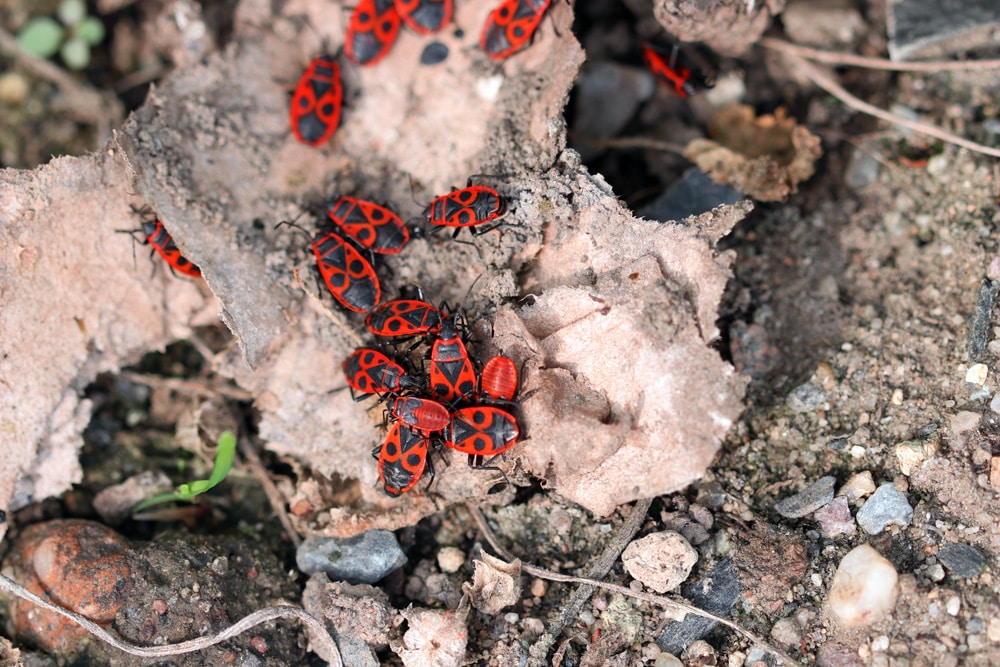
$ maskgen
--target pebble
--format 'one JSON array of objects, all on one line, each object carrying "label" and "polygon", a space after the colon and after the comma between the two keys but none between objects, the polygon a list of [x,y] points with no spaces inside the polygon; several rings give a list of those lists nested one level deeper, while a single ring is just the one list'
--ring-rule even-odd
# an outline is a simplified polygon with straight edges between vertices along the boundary
[{"label": "pebble", "polygon": [[974,577],[981,574],[986,564],[986,559],[977,549],[969,545],[960,543],[949,543],[940,547],[938,557],[941,562],[954,577]]},{"label": "pebble", "polygon": [[975,363],[970,366],[966,373],[965,381],[970,384],[979,385],[984,385],[987,379],[989,370],[987,365],[982,363]]},{"label": "pebble", "polygon": [[857,547],[846,554],[839,565],[829,588],[829,609],[832,617],[841,625],[848,628],[857,628],[877,622],[894,608],[899,591],[898,575],[894,566],[869,545],[865,544]]},{"label": "pebble", "polygon": [[664,652],[657,656],[653,663],[653,667],[684,667],[684,663],[678,658],[672,654]]},{"label": "pebble", "polygon": [[860,190],[876,182],[882,164],[872,155],[871,151],[855,147],[852,151],[844,175],[844,181],[847,186],[855,190]]},{"label": "pebble", "polygon": [[118,484],[106,487],[96,494],[93,501],[94,509],[106,524],[117,526],[131,516],[133,509],[141,500],[154,495],[168,491],[172,485],[166,474],[161,471],[145,471],[129,478]]},{"label": "pebble", "polygon": [[892,452],[901,473],[905,476],[909,477],[914,470],[920,467],[924,460],[933,455],[933,449],[928,446],[927,442],[916,440],[911,440],[899,444],[894,447]]},{"label": "pebble", "polygon": [[940,563],[935,563],[927,567],[926,574],[933,582],[940,582],[945,578],[946,574],[943,567]]},{"label": "pebble", "polygon": [[814,513],[814,519],[819,523],[821,536],[828,539],[844,534],[854,534],[856,530],[856,525],[849,508],[848,499],[844,496],[838,496],[829,503]]},{"label": "pebble", "polygon": [[744,199],[742,193],[726,185],[714,183],[707,175],[695,166],[685,171],[680,179],[672,183],[668,189],[639,211],[639,216],[653,220],[664,221],[682,220],[690,216],[701,214],[723,204],[734,204]]},{"label": "pebble", "polygon": [[[30,526],[20,535],[5,563],[4,569],[26,588],[94,621],[103,624],[113,621],[126,600],[131,572],[127,555],[129,548],[127,540],[116,532],[97,522],[71,519],[51,521]],[[50,651],[60,653],[67,652],[89,633],[60,615],[37,607],[29,602],[17,600],[11,604],[11,618],[18,634],[30,638],[40,646]]]},{"label": "pebble", "polygon": [[464,565],[466,558],[465,552],[455,547],[448,546],[439,550],[437,557],[437,563],[442,572],[449,573],[455,573]]},{"label": "pebble", "polygon": [[951,428],[952,434],[956,436],[973,429],[978,426],[980,419],[980,414],[976,412],[966,411],[960,411],[952,417]]},{"label": "pebble", "polygon": [[384,530],[372,530],[350,538],[309,537],[301,544],[296,553],[296,560],[299,570],[309,575],[324,571],[332,579],[346,581],[353,584],[364,583],[372,584],[380,580],[394,570],[406,563],[407,559],[399,545],[394,533]]},{"label": "pebble", "polygon": [[849,503],[853,503],[871,494],[876,488],[871,471],[866,470],[852,475],[837,493],[837,495],[846,497]]},{"label": "pebble", "polygon": [[885,483],[879,487],[858,511],[856,518],[858,523],[865,532],[872,535],[878,534],[891,525],[908,526],[912,518],[913,510],[907,500],[906,494],[896,489],[892,483]]},{"label": "pebble", "polygon": [[945,609],[948,614],[952,616],[957,616],[961,608],[961,599],[957,595],[953,595],[947,600],[946,604]]},{"label": "pebble", "polygon": [[892,60],[911,60],[925,58],[941,58],[957,52],[970,52],[994,44],[993,37],[1000,22],[994,4],[980,0],[958,0],[945,5],[933,0],[910,0],[906,2],[894,2],[887,5],[889,34],[888,51]]},{"label": "pebble", "polygon": [[784,499],[775,506],[777,512],[787,518],[801,518],[830,503],[834,498],[834,490],[836,479],[832,476],[824,476],[797,494]]},{"label": "pebble", "polygon": [[997,392],[990,401],[989,406],[991,411],[995,413],[1000,414],[1000,392]]},{"label": "pebble", "polygon": [[[589,137],[602,139],[616,136],[628,123],[634,115],[640,104],[651,97],[655,91],[656,82],[646,70],[608,62],[602,62],[582,70],[577,80],[576,92],[578,101],[572,124],[574,131]],[[585,161],[603,152],[603,148],[583,143],[575,147]]]},{"label": "pebble", "polygon": [[822,388],[808,382],[797,387],[791,391],[786,400],[786,404],[794,411],[798,413],[811,412],[823,406],[826,402],[828,397],[826,392]]},{"label": "pebble", "polygon": [[986,630],[986,635],[990,642],[996,643],[1000,643],[1000,618],[993,618],[987,623]]},{"label": "pebble", "polygon": [[[741,588],[738,576],[730,558],[722,558],[712,568],[700,581],[683,586],[681,590],[682,596],[697,607],[719,616],[726,616],[739,599]],[[677,654],[694,641],[704,636],[715,627],[717,622],[688,613],[683,621],[669,623],[661,635],[656,640],[656,644],[667,654]]]},{"label": "pebble", "polygon": [[829,49],[841,47],[852,47],[865,31],[867,24],[859,11],[851,2],[844,0],[828,0],[824,2],[790,2],[781,15],[782,23],[787,33],[793,42]]},{"label": "pebble", "polygon": [[633,541],[625,548],[621,558],[625,570],[634,578],[650,588],[660,593],[665,593],[676,588],[686,580],[698,559],[698,553],[682,535],[673,531],[661,531]]},{"label": "pebble", "polygon": [[799,623],[793,618],[782,618],[777,621],[772,628],[770,633],[772,638],[779,643],[786,646],[798,646],[802,638],[802,629]]}]

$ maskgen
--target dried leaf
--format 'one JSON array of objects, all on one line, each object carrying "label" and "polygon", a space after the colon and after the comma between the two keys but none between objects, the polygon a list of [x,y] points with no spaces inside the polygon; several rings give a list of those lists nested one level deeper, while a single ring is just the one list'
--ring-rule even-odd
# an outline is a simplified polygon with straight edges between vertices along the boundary
[{"label": "dried leaf", "polygon": [[483,613],[494,614],[518,601],[521,593],[520,574],[520,560],[516,559],[509,563],[484,552],[481,558],[474,561],[475,568],[472,583],[463,583],[463,591],[468,595],[471,605]]},{"label": "dried leaf", "polygon": [[403,637],[401,646],[391,646],[392,650],[399,655],[405,667],[458,667],[464,664],[468,634],[463,612],[412,609],[412,605],[400,613],[410,625]]},{"label": "dried leaf", "polygon": [[687,145],[684,154],[716,182],[729,185],[761,201],[782,201],[797,190],[797,184],[811,177],[814,172],[816,160],[822,155],[819,138],[786,116],[783,109],[776,110],[775,114],[756,117],[751,106],[734,104],[720,111],[712,120],[709,131],[713,139],[695,139]]}]

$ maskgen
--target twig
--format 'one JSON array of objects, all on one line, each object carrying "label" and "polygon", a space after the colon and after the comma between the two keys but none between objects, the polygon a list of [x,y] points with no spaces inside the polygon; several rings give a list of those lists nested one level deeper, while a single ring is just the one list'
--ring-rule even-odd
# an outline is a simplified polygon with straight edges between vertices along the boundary
[{"label": "twig", "polygon": [[[588,579],[599,580],[604,578],[617,561],[621,553],[632,539],[641,526],[648,513],[653,499],[642,499],[637,501],[629,517],[625,520],[612,540],[604,549],[587,573]],[[592,584],[583,584],[576,589],[564,607],[555,623],[551,625],[548,631],[530,653],[537,656],[547,654],[552,644],[569,624],[578,616],[585,602],[590,599],[596,589]]]},{"label": "twig", "polygon": [[321,621],[302,609],[288,605],[272,606],[253,612],[223,631],[213,636],[202,637],[171,645],[147,647],[139,646],[123,641],[89,619],[50,602],[27,590],[8,577],[0,574],[0,589],[67,618],[108,644],[124,652],[144,658],[160,658],[198,651],[227,640],[263,623],[284,618],[298,619],[306,626],[312,644],[311,650],[335,667],[343,666],[338,648]]},{"label": "twig", "polygon": [[260,482],[274,511],[294,546],[298,548],[301,543],[301,539],[292,524],[285,509],[285,500],[269,476],[253,446],[245,435],[241,435],[239,439],[239,448],[256,479]]},{"label": "twig", "polygon": [[[36,56],[24,50],[11,33],[0,27],[0,51],[14,59],[30,73],[53,83],[72,101],[72,110],[78,119],[99,126],[104,122],[109,126],[102,131],[102,135],[110,135],[110,127],[120,125],[123,118],[123,110],[121,104],[113,97],[103,95],[92,87],[79,83],[72,75],[48,60]],[[101,144],[106,139],[102,137]]]},{"label": "twig", "polygon": [[[738,633],[757,645],[795,667],[803,667],[801,663],[755,634],[724,618],[701,609],[685,601],[675,598],[652,594],[606,582],[556,573],[522,562],[521,569],[527,574],[552,581],[587,584],[625,595],[678,612],[699,616],[716,622]],[[479,508],[469,504],[469,509],[488,542],[500,556],[508,560],[513,560],[514,556],[500,544]]]},{"label": "twig", "polygon": [[907,119],[868,103],[854,96],[841,86],[828,74],[801,57],[791,53],[786,53],[787,59],[814,83],[850,107],[880,119],[973,151],[993,157],[1000,157],[1000,150],[970,141],[932,124]]},{"label": "twig", "polygon": [[182,392],[206,395],[218,394],[239,401],[253,401],[253,396],[250,392],[224,384],[212,385],[195,381],[176,378],[171,378],[148,374],[143,374],[130,371],[123,371],[121,376],[135,383]]},{"label": "twig", "polygon": [[605,148],[639,148],[664,151],[684,155],[684,146],[677,144],[644,137],[628,137],[613,139],[598,139],[570,131],[569,136],[573,139],[589,145]]},{"label": "twig", "polygon": [[363,347],[364,343],[358,334],[351,328],[345,325],[342,318],[337,317],[325,304],[320,297],[310,291],[306,286],[301,278],[298,267],[293,270],[293,275],[300,288],[309,296],[327,317],[332,322],[359,347]]},{"label": "twig", "polygon": [[1000,60],[943,61],[899,62],[881,58],[869,57],[842,52],[830,52],[803,46],[775,38],[764,37],[758,40],[758,44],[768,48],[823,63],[893,71],[926,72],[935,72],[961,70],[972,70],[1000,68]]}]

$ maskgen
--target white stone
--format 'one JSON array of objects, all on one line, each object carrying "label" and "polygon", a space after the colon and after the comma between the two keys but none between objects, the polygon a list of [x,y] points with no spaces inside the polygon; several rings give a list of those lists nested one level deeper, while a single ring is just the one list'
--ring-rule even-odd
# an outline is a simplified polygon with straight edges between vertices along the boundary
[{"label": "white stone", "polygon": [[871,472],[866,470],[852,475],[836,494],[846,496],[849,502],[853,504],[860,499],[870,495],[877,488]]},{"label": "white stone", "polygon": [[843,627],[852,628],[865,626],[880,620],[894,608],[899,593],[898,576],[894,566],[873,548],[866,544],[855,548],[846,554],[839,565],[831,583],[828,601],[830,616]]},{"label": "white stone", "polygon": [[983,386],[988,378],[988,365],[981,363],[977,363],[970,366],[966,373],[965,381],[970,384]]},{"label": "white stone", "polygon": [[437,559],[438,565],[442,572],[449,573],[455,573],[465,564],[466,558],[465,552],[455,547],[444,547],[438,552]]},{"label": "white stone", "polygon": [[630,543],[622,554],[622,564],[629,574],[644,585],[660,593],[664,593],[674,589],[686,580],[698,559],[698,553],[682,535],[673,531],[663,531],[645,536]]}]

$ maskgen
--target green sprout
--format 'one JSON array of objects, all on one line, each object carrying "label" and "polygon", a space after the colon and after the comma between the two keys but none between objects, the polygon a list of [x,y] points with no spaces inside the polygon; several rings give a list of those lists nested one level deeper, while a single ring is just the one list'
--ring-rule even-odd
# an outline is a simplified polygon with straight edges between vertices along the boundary
[{"label": "green sprout", "polygon": [[176,491],[157,495],[142,501],[134,508],[135,513],[141,511],[151,506],[173,501],[193,502],[196,497],[216,486],[225,479],[232,466],[235,454],[236,438],[232,431],[225,431],[219,437],[213,471],[209,479],[205,480],[198,480],[177,486]]},{"label": "green sprout", "polygon": [[62,0],[57,9],[58,21],[50,17],[40,17],[29,20],[18,33],[17,40],[23,49],[36,56],[48,58],[59,52],[66,66],[74,70],[80,70],[86,67],[90,59],[91,48],[101,42],[105,35],[104,25],[99,19],[87,15],[87,9],[84,0]]}]

